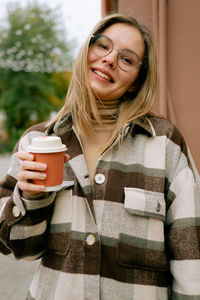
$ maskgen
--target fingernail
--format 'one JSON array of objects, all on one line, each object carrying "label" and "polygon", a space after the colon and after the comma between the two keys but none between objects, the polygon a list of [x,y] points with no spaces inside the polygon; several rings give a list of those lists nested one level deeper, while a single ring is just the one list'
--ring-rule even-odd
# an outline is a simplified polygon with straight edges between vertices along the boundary
[{"label": "fingernail", "polygon": [[39,179],[45,179],[46,178],[46,174],[44,173],[40,173],[39,177],[41,178]]},{"label": "fingernail", "polygon": [[43,170],[47,169],[46,168],[46,164],[41,163],[40,165],[40,169]]},{"label": "fingernail", "polygon": [[32,160],[34,157],[31,153],[30,155],[29,153],[28,158]]}]

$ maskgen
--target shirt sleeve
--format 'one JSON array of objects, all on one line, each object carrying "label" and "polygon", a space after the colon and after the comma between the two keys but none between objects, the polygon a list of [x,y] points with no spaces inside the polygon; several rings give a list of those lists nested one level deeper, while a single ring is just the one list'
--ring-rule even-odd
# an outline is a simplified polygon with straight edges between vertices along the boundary
[{"label": "shirt sleeve", "polygon": [[166,169],[167,203],[168,209],[167,213],[166,242],[167,251],[170,259],[170,270],[173,278],[172,285],[172,294],[170,299],[174,300],[189,299],[200,299],[200,194],[199,175],[194,165],[186,144],[180,133],[176,130],[168,141],[167,148]]},{"label": "shirt sleeve", "polygon": [[[56,194],[55,192],[49,193],[42,193],[39,198],[26,199],[21,193],[17,186],[17,175],[19,171],[20,163],[15,154],[15,153],[12,154],[10,167],[8,173],[0,183],[0,197],[4,197],[4,204],[1,210],[0,219],[0,252],[6,255],[13,254],[16,259],[25,258],[31,260],[38,259],[46,249],[48,226],[53,212],[54,201]],[[21,141],[18,149],[23,150],[27,144],[29,139],[26,135]]]}]

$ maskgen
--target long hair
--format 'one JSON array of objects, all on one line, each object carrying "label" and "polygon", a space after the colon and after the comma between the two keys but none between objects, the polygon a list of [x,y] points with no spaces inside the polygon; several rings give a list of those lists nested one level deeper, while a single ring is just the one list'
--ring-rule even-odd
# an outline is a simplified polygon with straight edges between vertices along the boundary
[{"label": "long hair", "polygon": [[137,119],[143,117],[149,113],[155,98],[157,82],[157,59],[150,31],[143,24],[139,24],[135,18],[116,13],[118,14],[111,14],[105,17],[97,24],[80,50],[74,65],[72,78],[68,90],[64,106],[53,121],[56,122],[60,120],[70,113],[72,116],[73,122],[77,131],[80,136],[86,136],[93,133],[93,124],[94,120],[101,125],[101,118],[97,107],[96,98],[91,89],[88,77],[88,66],[87,61],[89,45],[93,35],[102,33],[108,27],[116,23],[120,23],[127,24],[136,28],[142,34],[145,49],[141,67],[137,78],[133,84],[133,92],[126,92],[121,99],[120,111],[118,117],[115,128],[108,144],[112,143],[121,132],[123,136],[123,131],[127,123],[133,122]]}]

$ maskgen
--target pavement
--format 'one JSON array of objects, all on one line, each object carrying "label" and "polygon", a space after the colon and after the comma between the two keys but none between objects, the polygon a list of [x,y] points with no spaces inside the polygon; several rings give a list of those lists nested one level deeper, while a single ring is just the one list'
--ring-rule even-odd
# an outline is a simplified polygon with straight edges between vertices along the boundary
[{"label": "pavement", "polygon": [[10,155],[8,154],[4,154],[6,155],[0,155],[0,181],[2,177],[3,178],[7,171],[9,167],[10,159]]},{"label": "pavement", "polygon": [[[36,269],[39,263],[39,261],[30,262],[21,260],[15,261],[1,254],[0,255],[0,300],[25,300],[26,298],[27,291]],[[4,176],[9,167],[10,159],[10,155],[8,154],[6,155],[0,155],[0,181]]]}]

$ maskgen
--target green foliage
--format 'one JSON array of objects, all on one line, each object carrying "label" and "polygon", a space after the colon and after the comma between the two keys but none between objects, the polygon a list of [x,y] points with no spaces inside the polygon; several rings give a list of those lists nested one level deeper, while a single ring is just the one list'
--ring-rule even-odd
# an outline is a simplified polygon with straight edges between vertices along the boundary
[{"label": "green foliage", "polygon": [[50,72],[55,71],[59,72],[68,69],[71,65],[72,57],[70,53],[70,50],[66,42],[65,36],[66,34],[64,30],[59,29],[59,25],[58,18],[54,12],[47,8],[41,8],[35,4],[34,5],[30,5],[25,8],[18,7],[8,12],[8,22],[9,26],[7,28],[3,28],[0,33],[0,67],[11,69],[14,71],[19,71],[23,70],[27,72]]},{"label": "green foliage", "polygon": [[9,26],[0,30],[0,111],[3,111],[5,115],[4,129],[7,133],[8,139],[0,142],[0,152],[5,151],[11,151],[21,134],[29,127],[34,124],[48,119],[52,111],[58,111],[63,105],[70,79],[71,72],[66,72],[71,64],[72,60],[71,52],[64,38],[64,31],[58,29],[58,23],[56,17],[51,10],[42,8],[35,4],[25,8],[17,7],[8,12],[8,20]]}]

